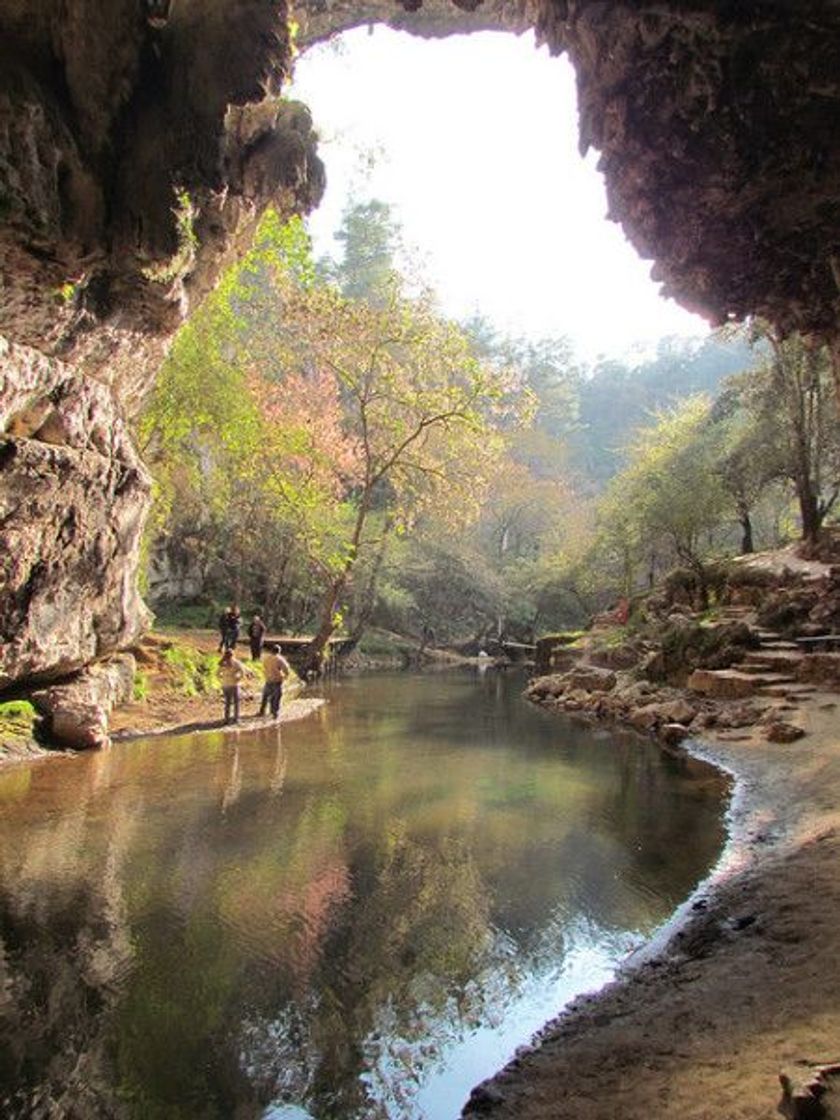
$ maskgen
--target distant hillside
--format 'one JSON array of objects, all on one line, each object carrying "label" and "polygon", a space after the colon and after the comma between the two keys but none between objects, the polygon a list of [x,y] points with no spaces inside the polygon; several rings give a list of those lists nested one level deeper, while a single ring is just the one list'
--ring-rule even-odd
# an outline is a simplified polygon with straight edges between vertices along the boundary
[{"label": "distant hillside", "polygon": [[623,450],[635,429],[648,421],[651,413],[682,398],[698,393],[715,394],[722,380],[755,364],[757,354],[742,340],[724,340],[716,335],[703,340],[665,339],[660,344],[654,358],[637,365],[611,360],[598,364],[590,376],[579,382],[579,412],[580,428],[573,438],[577,467],[599,485],[607,480],[621,467]]}]

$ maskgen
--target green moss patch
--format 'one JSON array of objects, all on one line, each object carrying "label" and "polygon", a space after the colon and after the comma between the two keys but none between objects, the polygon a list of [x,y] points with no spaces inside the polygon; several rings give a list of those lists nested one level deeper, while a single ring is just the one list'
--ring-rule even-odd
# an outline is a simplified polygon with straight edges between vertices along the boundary
[{"label": "green moss patch", "polygon": [[34,729],[39,717],[37,711],[31,703],[22,699],[0,703],[0,741],[13,739],[34,739]]}]

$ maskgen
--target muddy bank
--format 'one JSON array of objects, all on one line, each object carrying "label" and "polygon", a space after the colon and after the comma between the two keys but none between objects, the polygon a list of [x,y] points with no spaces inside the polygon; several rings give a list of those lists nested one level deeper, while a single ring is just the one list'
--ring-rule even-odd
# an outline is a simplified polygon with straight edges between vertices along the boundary
[{"label": "muddy bank", "polygon": [[[546,1026],[536,1044],[494,1078],[475,1089],[464,1115],[523,1120],[569,1117],[578,1120],[722,1120],[768,1120],[779,1116],[781,1070],[807,1082],[814,1067],[840,1057],[840,971],[835,967],[840,946],[840,736],[837,729],[836,694],[816,692],[801,703],[796,719],[808,734],[796,743],[767,743],[754,728],[735,744],[709,735],[685,743],[691,752],[730,771],[736,777],[729,842],[718,869],[684,906],[659,943],[630,961],[619,979],[597,994],[578,998],[561,1017]],[[789,1115],[834,1117],[836,1112],[795,1111],[791,1105]]]}]

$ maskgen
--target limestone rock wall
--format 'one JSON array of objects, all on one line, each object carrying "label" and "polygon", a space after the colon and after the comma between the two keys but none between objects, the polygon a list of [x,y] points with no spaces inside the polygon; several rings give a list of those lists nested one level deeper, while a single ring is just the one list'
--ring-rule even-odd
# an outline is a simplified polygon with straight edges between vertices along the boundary
[{"label": "limestone rock wall", "polygon": [[280,95],[291,57],[285,0],[20,0],[0,0],[0,690],[60,681],[84,668],[131,644],[148,625],[149,617],[136,588],[142,527],[149,507],[150,481],[131,439],[129,421],[149,390],[174,331],[246,243],[266,204],[290,214],[312,208],[325,182],[309,112]]},{"label": "limestone rock wall", "polygon": [[150,480],[133,446],[122,412],[111,388],[29,348],[0,342],[0,602],[0,690],[19,680],[53,680],[137,639],[149,620],[136,588],[141,532],[150,501]]},{"label": "limestone rock wall", "polygon": [[759,313],[786,330],[796,329],[830,338],[837,334],[840,231],[840,139],[836,125],[840,111],[840,6],[816,1],[739,3],[699,0],[683,3],[542,2],[536,18],[541,35],[553,46],[568,48],[578,74],[581,149],[600,150],[611,211],[643,257],[656,261],[654,276],[664,282],[664,291],[717,322]]}]

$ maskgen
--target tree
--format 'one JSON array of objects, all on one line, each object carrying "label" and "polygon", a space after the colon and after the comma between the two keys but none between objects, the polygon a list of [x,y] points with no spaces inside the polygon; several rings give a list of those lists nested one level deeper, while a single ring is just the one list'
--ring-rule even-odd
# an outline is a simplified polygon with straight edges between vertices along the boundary
[{"label": "tree", "polygon": [[722,524],[729,500],[716,469],[717,460],[715,444],[708,436],[709,399],[698,395],[674,408],[657,413],[652,424],[638,432],[629,449],[627,467],[613,479],[599,505],[603,544],[621,556],[624,573],[624,594],[633,592],[637,566],[652,547],[669,552],[694,572],[704,606],[707,595],[703,562],[710,535]]},{"label": "tree", "polygon": [[476,360],[462,331],[439,318],[428,301],[408,302],[392,292],[386,305],[377,307],[348,300],[330,286],[317,286],[310,290],[293,289],[285,292],[284,309],[287,353],[305,369],[327,371],[336,381],[348,427],[358,444],[359,462],[348,496],[351,511],[343,551],[331,568],[317,629],[309,650],[311,668],[318,668],[336,624],[336,612],[361,554],[380,543],[383,531],[403,531],[434,503],[437,517],[459,519],[475,512],[489,464],[500,445],[499,420],[510,409],[504,387]]},{"label": "tree", "polygon": [[389,205],[383,201],[372,199],[365,202],[348,204],[343,213],[341,225],[335,234],[335,239],[343,245],[343,256],[339,262],[324,262],[323,268],[326,278],[336,286],[345,298],[377,304],[387,302],[389,290],[401,284],[394,259],[400,247],[400,226],[393,217]]},{"label": "tree", "polygon": [[768,425],[748,405],[756,380],[755,372],[732,377],[714,404],[709,417],[711,438],[717,442],[717,473],[725,490],[730,496],[741,531],[740,551],[744,554],[752,553],[755,547],[754,512],[760,500],[773,482],[780,477],[782,465],[778,442]]},{"label": "tree", "polygon": [[771,327],[760,321],[753,324],[753,337],[767,339],[773,355],[756,376],[753,405],[764,424],[775,421],[774,441],[778,446],[781,456],[780,471],[793,482],[799,508],[803,539],[811,543],[816,542],[826,517],[834,507],[840,492],[840,429],[832,395],[833,386],[831,361],[827,348],[809,344],[800,335],[793,335],[783,340]]}]

